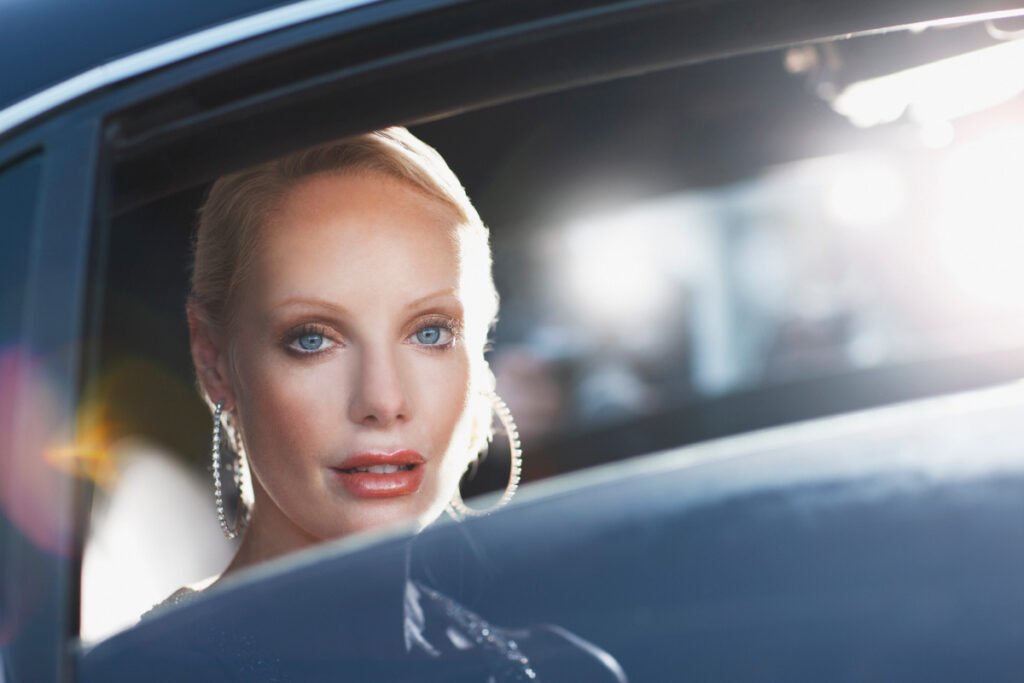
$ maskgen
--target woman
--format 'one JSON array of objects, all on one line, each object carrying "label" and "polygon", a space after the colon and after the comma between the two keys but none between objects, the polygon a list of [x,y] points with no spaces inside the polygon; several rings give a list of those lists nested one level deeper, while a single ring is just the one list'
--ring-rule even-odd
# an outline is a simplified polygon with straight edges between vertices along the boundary
[{"label": "woman", "polygon": [[[461,475],[489,442],[494,411],[505,424],[513,454],[508,487],[499,503],[509,500],[519,480],[519,454],[515,427],[503,403],[494,395],[494,377],[484,357],[487,335],[498,311],[487,232],[456,177],[433,149],[398,127],[306,150],[217,180],[200,214],[188,311],[192,355],[201,392],[214,411],[213,466],[218,517],[228,536],[242,535],[236,555],[220,578],[262,562],[334,538],[403,522],[425,527],[447,508],[469,513],[458,495]],[[406,570],[404,627],[406,652],[466,654],[467,644],[480,639],[474,655],[493,659],[495,680],[528,680],[537,674],[513,639]],[[224,439],[238,457],[236,472],[251,470],[252,501],[249,512],[230,522],[221,461],[229,456]],[[541,631],[518,631],[514,637],[549,651],[561,646],[605,670],[607,656],[555,626]],[[183,588],[167,602],[177,602],[195,593]]]},{"label": "woman", "polygon": [[244,567],[326,540],[397,522],[415,521],[421,528],[438,516],[457,493],[458,478],[488,440],[495,381],[484,357],[486,337],[497,310],[487,232],[454,175],[436,152],[403,129],[391,129],[306,151],[218,180],[201,212],[188,310],[192,353],[201,390],[212,407],[221,404],[229,439],[251,466],[254,501],[248,527],[226,576]]}]

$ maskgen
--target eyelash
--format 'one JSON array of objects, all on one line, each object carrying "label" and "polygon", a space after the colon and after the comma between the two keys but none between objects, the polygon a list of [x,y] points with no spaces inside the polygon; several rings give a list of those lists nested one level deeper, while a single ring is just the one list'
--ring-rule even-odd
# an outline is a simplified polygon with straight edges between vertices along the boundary
[{"label": "eyelash", "polygon": [[443,344],[415,344],[431,352],[440,352],[452,348],[461,337],[462,330],[459,322],[447,317],[435,316],[422,321],[409,337],[412,337],[424,329],[431,327],[437,327],[447,331],[451,334],[451,339],[447,342]]},{"label": "eyelash", "polygon": [[327,329],[323,326],[312,324],[306,324],[288,333],[285,339],[285,350],[296,356],[306,358],[317,356],[328,351],[332,346],[315,350],[304,350],[297,347],[298,342],[303,336],[313,335],[320,336],[334,346],[338,342],[331,340]]},{"label": "eyelash", "polygon": [[[306,324],[292,331],[286,336],[285,343],[286,351],[296,356],[306,358],[317,356],[326,352],[340,343],[330,339],[327,328],[313,324]],[[413,344],[423,348],[430,352],[439,352],[448,350],[454,346],[458,340],[462,338],[462,327],[459,321],[446,317],[432,317],[422,321],[417,327],[406,339],[414,336],[425,328],[437,327],[448,332],[452,336],[448,342],[441,344]],[[314,350],[303,350],[295,346],[301,338],[310,335],[314,335],[322,337],[332,345],[326,348]]]}]

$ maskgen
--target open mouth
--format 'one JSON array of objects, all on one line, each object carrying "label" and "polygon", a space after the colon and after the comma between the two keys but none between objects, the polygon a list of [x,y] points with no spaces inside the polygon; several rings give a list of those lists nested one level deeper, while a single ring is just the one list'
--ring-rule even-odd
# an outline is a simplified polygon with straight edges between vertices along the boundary
[{"label": "open mouth", "polygon": [[423,481],[426,460],[418,453],[409,449],[387,454],[375,453],[364,453],[351,456],[339,465],[330,468],[335,478],[349,494],[358,498],[384,498],[409,495],[419,490]]},{"label": "open mouth", "polygon": [[382,474],[390,474],[402,471],[410,471],[418,466],[412,463],[400,465],[378,465],[361,467],[343,468],[338,468],[335,470],[347,474],[365,473]]}]

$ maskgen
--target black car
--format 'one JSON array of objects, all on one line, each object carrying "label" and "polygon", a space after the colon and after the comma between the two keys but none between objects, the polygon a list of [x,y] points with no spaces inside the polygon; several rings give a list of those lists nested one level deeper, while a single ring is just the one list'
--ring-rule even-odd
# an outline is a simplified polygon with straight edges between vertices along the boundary
[{"label": "black car", "polygon": [[[883,2],[708,0],[575,1],[334,0],[76,4],[34,0],[0,8],[0,298],[0,683],[64,681],[497,681],[532,675],[540,680],[1016,680],[1024,666],[1024,463],[1020,452],[1024,327],[1016,232],[1024,115],[1024,6],[1018,1]],[[115,569],[130,566],[139,582],[188,550],[165,538],[158,513],[136,517],[101,594],[82,574],[130,481],[121,450],[131,437],[160,445],[182,471],[203,476],[207,419],[192,386],[183,313],[190,232],[205,189],[219,175],[317,143],[394,124],[406,125],[449,158],[492,230],[503,310],[493,358],[511,406],[524,415],[528,484],[510,507],[490,517],[351,538],[268,564],[197,598],[136,620],[147,605],[133,604],[132,620],[101,633],[87,624],[134,588]],[[417,610],[434,610],[480,636],[479,647],[452,639],[450,657],[416,646]],[[503,478],[499,453],[465,486],[484,494]],[[141,572],[127,550],[146,547]],[[510,674],[494,662],[525,662]]]}]

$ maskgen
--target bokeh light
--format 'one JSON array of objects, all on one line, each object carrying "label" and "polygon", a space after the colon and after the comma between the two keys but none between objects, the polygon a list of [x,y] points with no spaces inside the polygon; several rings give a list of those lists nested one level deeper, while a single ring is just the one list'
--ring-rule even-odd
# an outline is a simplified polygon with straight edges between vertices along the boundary
[{"label": "bokeh light", "polygon": [[835,222],[846,227],[867,228],[885,225],[897,219],[906,206],[907,201],[905,181],[896,167],[891,163],[875,157],[860,155],[848,155],[836,159],[830,164],[828,184],[824,196],[827,214]]},{"label": "bokeh light", "polygon": [[588,316],[606,322],[643,320],[654,316],[665,303],[666,290],[657,245],[657,229],[636,215],[623,214],[615,216],[580,221],[569,226],[565,233],[567,250],[572,257],[566,261],[566,275],[572,296]]},{"label": "bokeh light", "polygon": [[693,279],[695,272],[708,266],[704,260],[706,245],[701,243],[700,222],[693,207],[675,196],[635,204],[603,214],[584,213],[561,230],[560,258],[555,266],[559,281],[552,284],[562,294],[569,308],[582,316],[586,322],[637,342],[643,337],[645,329],[676,302],[680,286]]},{"label": "bokeh light", "polygon": [[0,431],[5,437],[0,444],[0,508],[8,520],[30,541],[40,549],[57,554],[64,554],[70,551],[69,521],[66,517],[67,488],[66,467],[57,467],[53,459],[46,456],[53,448],[74,448],[67,446],[70,431],[66,417],[62,413],[60,392],[47,378],[42,367],[18,346],[0,352]]},{"label": "bokeh light", "polygon": [[953,284],[973,305],[989,308],[1008,309],[1024,312],[1024,270],[1021,266],[1021,256],[1024,252],[1024,230],[1020,210],[1021,191],[1024,186],[1024,127],[1014,126],[994,130],[951,151],[940,168],[935,221],[936,238],[943,261]]}]

